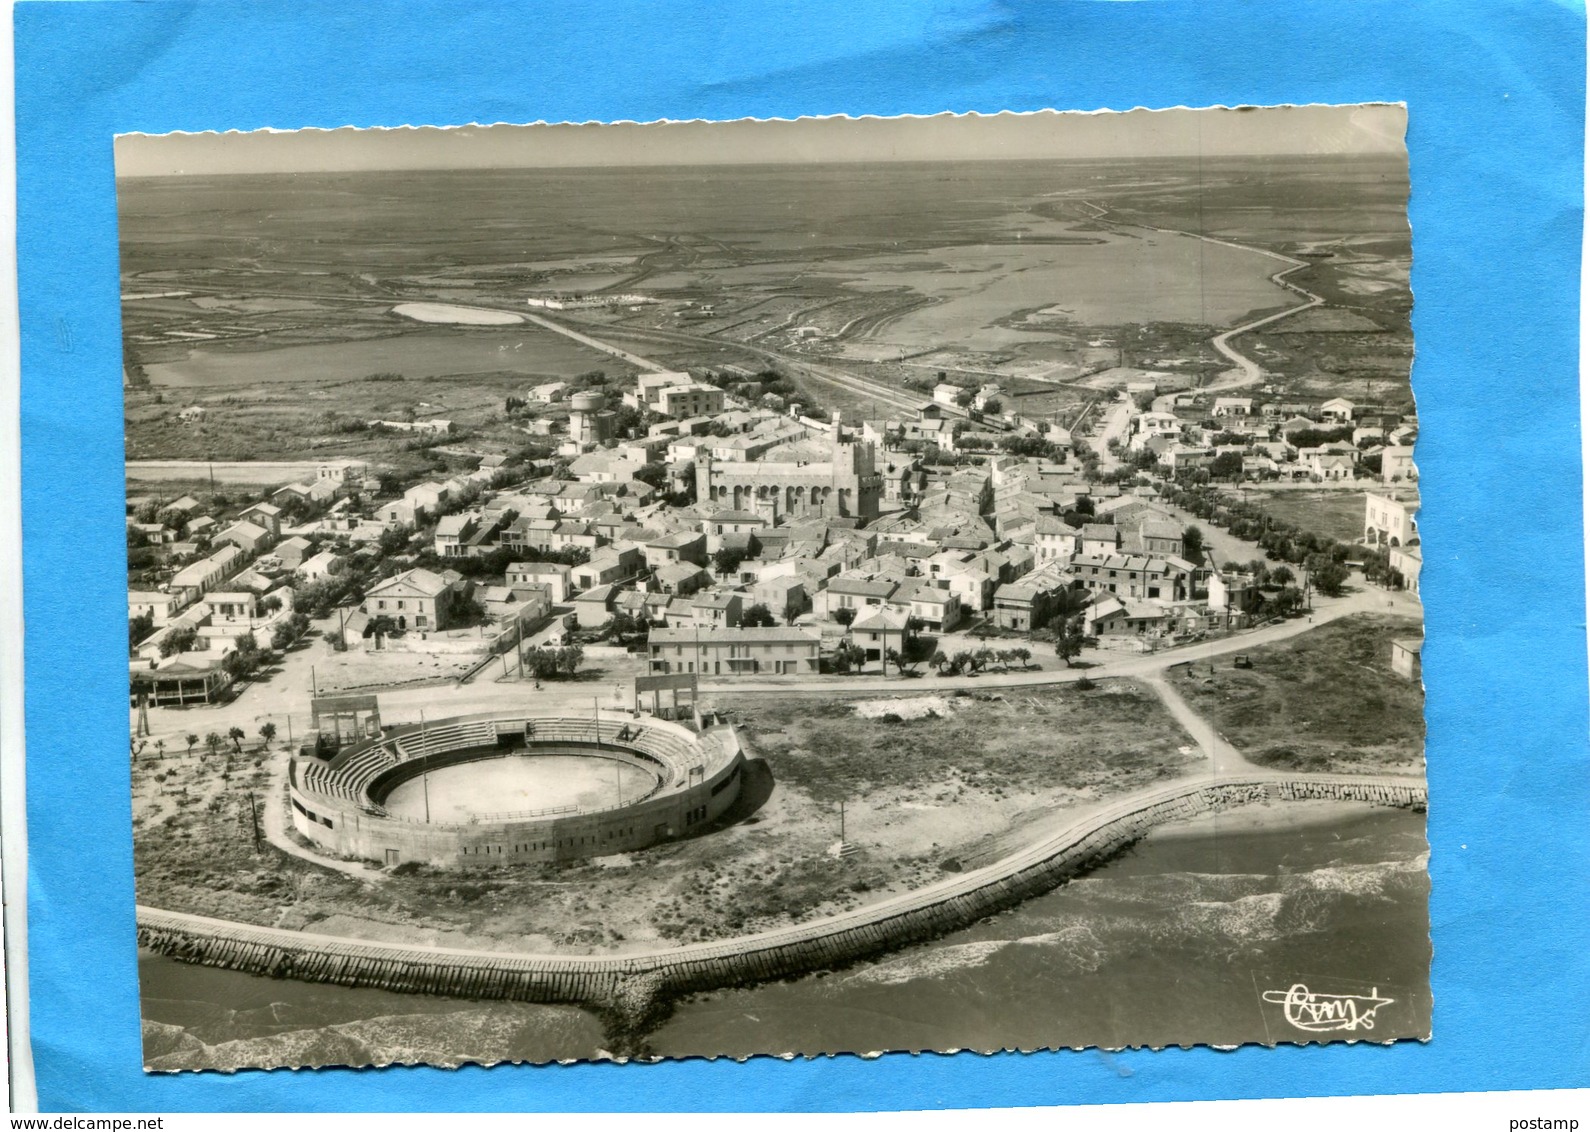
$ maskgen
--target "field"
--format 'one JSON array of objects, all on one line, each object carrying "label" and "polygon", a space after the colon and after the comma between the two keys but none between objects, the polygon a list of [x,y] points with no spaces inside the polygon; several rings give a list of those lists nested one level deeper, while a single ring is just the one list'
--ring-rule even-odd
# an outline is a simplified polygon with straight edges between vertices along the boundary
[{"label": "field", "polygon": [[[1301,530],[1352,543],[1363,537],[1365,516],[1365,488],[1350,490],[1285,490],[1265,491],[1254,489],[1246,493],[1247,500],[1258,504],[1268,514],[1278,519],[1295,524]],[[1380,484],[1370,484],[1370,490],[1380,490]]]},{"label": "field", "polygon": [[[257,384],[214,386],[175,393],[138,387],[125,391],[126,455],[127,460],[195,459],[200,460],[317,461],[362,458],[401,471],[420,471],[429,465],[426,456],[415,451],[415,439],[407,434],[367,431],[361,427],[367,420],[448,419],[454,423],[455,440],[506,446],[522,445],[528,438],[509,424],[504,413],[507,396],[521,397],[536,378],[519,373],[495,373],[424,382],[410,381],[403,375],[380,376],[373,371],[370,376],[344,380],[269,379]],[[206,418],[193,424],[175,416],[182,407],[196,403],[205,406]],[[603,372],[613,373],[625,367],[609,356]],[[269,478],[282,484],[298,477],[289,474]],[[253,355],[266,364],[271,352]]]},{"label": "field", "polygon": [[[673,368],[821,362],[896,388],[943,367],[988,377],[1028,376],[1054,384],[1052,403],[1027,406],[1049,415],[1078,407],[1090,375],[1114,365],[1142,367],[1194,385],[1223,366],[1206,344],[1216,330],[1293,300],[1268,280],[1276,260],[1186,234],[1193,231],[1314,258],[1295,278],[1337,306],[1248,340],[1280,388],[1300,394],[1409,399],[1407,171],[1399,161],[1335,158],[1205,160],[1056,161],[389,173],[123,180],[119,182],[126,360],[131,387],[187,400],[291,398],[335,387],[339,411],[372,418],[397,407],[383,391],[354,384],[377,372],[429,380],[445,415],[469,409],[444,403],[462,386],[565,378],[594,367],[626,375],[617,360],[535,327],[421,323],[392,312],[454,302],[517,317],[528,294],[610,295],[611,304],[559,317]],[[139,456],[205,456],[189,433],[147,427],[147,406],[129,399],[129,426]],[[239,414],[213,443],[287,454],[269,434],[309,423],[284,414],[283,425]],[[813,382],[811,394],[826,407],[875,413],[868,399]]]},{"label": "field", "polygon": [[1176,686],[1194,709],[1206,718],[1251,761],[1274,769],[1352,773],[1417,773],[1423,769],[1423,691],[1419,684],[1394,674],[1390,662],[1392,640],[1422,637],[1421,622],[1409,618],[1361,614],[1324,625],[1293,640],[1253,650],[1251,670],[1216,666],[1212,677],[1208,669],[1194,666],[1194,675],[1176,677]]},{"label": "field", "polygon": [[[918,696],[847,704],[812,697],[745,695],[731,701],[753,760],[740,809],[715,831],[639,853],[575,865],[450,871],[409,869],[374,886],[287,857],[270,847],[254,853],[248,796],[265,788],[264,756],[246,742],[243,756],[144,752],[134,759],[135,856],[139,901],[153,906],[357,937],[510,950],[622,950],[664,941],[710,939],[797,922],[855,906],[997,858],[1067,819],[1076,807],[1178,774],[1197,757],[1155,697],[1128,681],[1105,681],[1091,692],[1049,688],[998,695]],[[839,836],[840,802],[845,804],[846,835],[859,851],[842,859],[826,853]]]}]

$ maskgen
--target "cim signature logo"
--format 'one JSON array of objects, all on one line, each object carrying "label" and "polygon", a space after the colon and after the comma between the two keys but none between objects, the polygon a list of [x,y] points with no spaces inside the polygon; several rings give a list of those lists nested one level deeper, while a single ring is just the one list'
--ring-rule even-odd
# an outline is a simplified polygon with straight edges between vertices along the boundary
[{"label": "cim signature logo", "polygon": [[1306,985],[1299,983],[1284,991],[1264,991],[1262,1001],[1282,1006],[1285,1019],[1294,1027],[1309,1032],[1327,1032],[1369,1030],[1374,1029],[1377,1010],[1396,1001],[1378,996],[1378,988],[1373,988],[1368,995],[1322,994],[1310,991]]}]

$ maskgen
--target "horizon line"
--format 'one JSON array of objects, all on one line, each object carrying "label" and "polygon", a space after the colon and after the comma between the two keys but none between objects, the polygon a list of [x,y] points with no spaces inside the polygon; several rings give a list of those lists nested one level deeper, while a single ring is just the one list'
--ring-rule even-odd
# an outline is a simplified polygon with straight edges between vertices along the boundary
[{"label": "horizon line", "polygon": [[169,176],[450,169],[631,168],[1047,161],[1115,161],[1210,157],[1398,156],[1406,161],[1407,110],[1403,104],[1369,103],[1340,106],[1231,107],[939,114],[889,117],[830,115],[790,119],[678,120],[560,123],[308,127],[280,129],[120,134],[113,139],[118,179]]},{"label": "horizon line", "polygon": [[337,168],[257,169],[115,173],[115,180],[158,180],[188,177],[337,175],[415,172],[457,173],[618,171],[642,169],[757,168],[811,167],[827,165],[911,165],[1088,163],[1105,164],[1139,161],[1183,161],[1258,158],[1274,159],[1303,158],[1322,161],[1343,160],[1405,160],[1405,155],[1389,151],[1370,150],[1323,153],[1305,150],[1287,151],[1252,150],[1201,154],[1189,153],[1070,157],[1029,157],[965,156],[939,159],[916,157],[839,157],[817,160],[801,158],[786,160],[660,162],[559,164],[443,165],[401,165]]}]

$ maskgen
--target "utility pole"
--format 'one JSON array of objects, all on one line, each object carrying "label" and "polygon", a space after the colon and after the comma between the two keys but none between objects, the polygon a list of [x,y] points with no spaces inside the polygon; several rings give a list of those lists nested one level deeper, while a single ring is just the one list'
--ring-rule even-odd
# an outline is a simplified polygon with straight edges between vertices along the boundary
[{"label": "utility pole", "polygon": [[257,808],[254,794],[250,792],[249,798],[253,835],[254,847],[256,854],[261,851],[259,822]]},{"label": "utility pole", "polygon": [[840,825],[840,842],[842,847],[845,841],[845,803],[842,798],[839,805]]},{"label": "utility pole", "polygon": [[314,666],[311,666],[312,690],[312,698],[318,698],[318,686],[316,672]]},{"label": "utility pole", "polygon": [[430,812],[428,792],[428,741],[426,733],[424,713],[423,708],[420,713],[422,736],[422,763],[422,788],[424,800],[425,823],[430,824]]}]

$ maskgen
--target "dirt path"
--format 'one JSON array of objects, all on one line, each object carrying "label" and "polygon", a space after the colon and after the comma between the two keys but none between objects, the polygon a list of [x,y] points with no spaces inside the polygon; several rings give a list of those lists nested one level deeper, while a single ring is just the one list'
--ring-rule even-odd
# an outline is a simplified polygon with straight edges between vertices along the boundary
[{"label": "dirt path", "polygon": [[314,477],[320,463],[335,463],[340,461],[219,461],[189,460],[132,460],[125,463],[125,477],[132,481],[202,481],[212,477],[218,483],[256,486],[290,482]]},{"label": "dirt path", "polygon": [[367,881],[377,881],[386,879],[384,874],[361,863],[342,861],[315,853],[293,842],[286,832],[290,827],[286,811],[286,787],[289,753],[282,749],[271,759],[268,787],[264,796],[262,823],[267,841],[274,847],[290,855],[313,864]]},{"label": "dirt path", "polygon": [[1171,714],[1195,741],[1209,759],[1211,772],[1215,776],[1231,776],[1251,773],[1258,774],[1266,773],[1266,769],[1252,764],[1204,718],[1198,714],[1172,686],[1159,674],[1143,678],[1143,682],[1155,693]]},{"label": "dirt path", "polygon": [[1123,392],[1109,409],[1104,423],[1097,436],[1090,438],[1090,443],[1099,458],[1101,467],[1105,471],[1113,470],[1120,462],[1109,449],[1109,443],[1113,438],[1124,443],[1134,407],[1131,398]]}]

